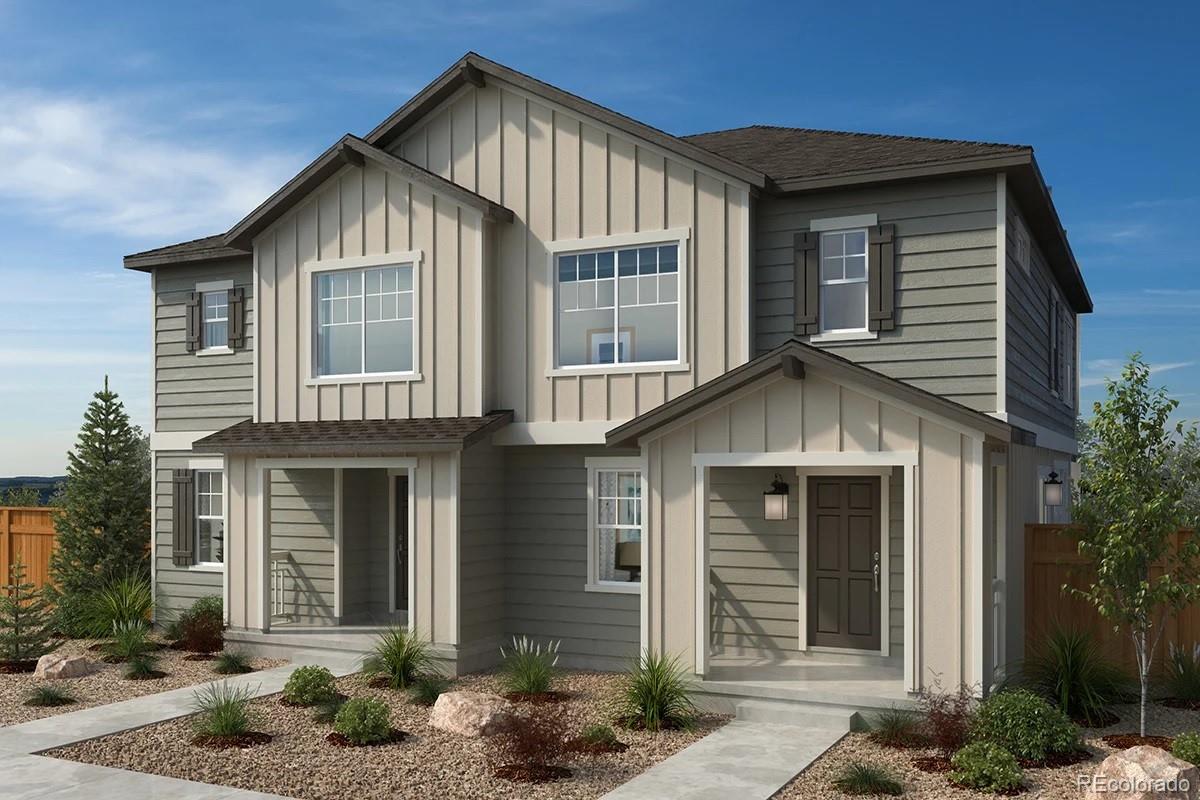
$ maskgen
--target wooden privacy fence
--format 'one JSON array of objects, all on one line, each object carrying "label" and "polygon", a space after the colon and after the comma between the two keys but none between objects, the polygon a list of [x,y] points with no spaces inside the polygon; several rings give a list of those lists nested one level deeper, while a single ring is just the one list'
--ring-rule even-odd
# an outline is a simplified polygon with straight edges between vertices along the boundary
[{"label": "wooden privacy fence", "polygon": [[[1111,623],[1101,617],[1092,605],[1063,591],[1063,584],[1083,589],[1092,583],[1094,573],[1089,560],[1078,553],[1077,540],[1068,525],[1029,524],[1025,531],[1025,641],[1027,654],[1039,644],[1046,632],[1056,626],[1092,631],[1111,658],[1130,669],[1136,664],[1132,639],[1126,626],[1115,632]],[[1155,667],[1161,668],[1168,643],[1173,642],[1190,650],[1194,643],[1200,643],[1200,607],[1195,605],[1168,619],[1160,648],[1155,654]],[[1176,546],[1183,537],[1191,535],[1190,530],[1177,533]],[[1152,574],[1161,574],[1162,565],[1152,566]]]},{"label": "wooden privacy fence", "polygon": [[55,509],[48,507],[0,507],[0,585],[8,584],[9,580],[9,569],[15,558],[19,557],[26,568],[26,581],[40,588],[49,581],[49,562],[56,540],[53,516]]}]

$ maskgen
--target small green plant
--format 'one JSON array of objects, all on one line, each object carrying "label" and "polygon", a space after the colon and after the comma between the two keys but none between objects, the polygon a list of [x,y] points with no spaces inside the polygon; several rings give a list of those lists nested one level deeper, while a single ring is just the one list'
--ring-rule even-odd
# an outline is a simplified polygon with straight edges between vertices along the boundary
[{"label": "small green plant", "polygon": [[921,690],[917,703],[917,710],[922,719],[921,732],[932,746],[938,750],[942,757],[948,758],[968,741],[974,712],[974,698],[972,688],[962,684],[955,691],[947,691],[942,688],[938,679],[932,685]]},{"label": "small green plant", "polygon": [[1175,757],[1192,764],[1200,766],[1200,733],[1188,732],[1179,735],[1174,738],[1171,752]]},{"label": "small green plant", "polygon": [[256,721],[256,717],[249,704],[256,691],[248,686],[232,686],[226,681],[205,685],[194,692],[194,708],[198,713],[193,722],[193,729],[198,736],[213,737],[232,737],[242,735],[251,731]]},{"label": "small green plant", "polygon": [[972,739],[994,742],[1018,758],[1041,762],[1052,754],[1072,752],[1080,746],[1078,729],[1063,712],[1028,690],[1019,689],[1002,691],[991,696],[980,705],[972,727]]},{"label": "small green plant", "polygon": [[334,722],[337,714],[343,705],[347,702],[348,698],[342,695],[337,695],[333,699],[317,704],[314,709],[313,714],[313,721],[322,724],[330,724]]},{"label": "small green plant", "polygon": [[10,567],[8,584],[0,587],[0,662],[6,662],[31,670],[40,657],[55,650],[58,645],[52,640],[50,608],[43,594],[36,591],[33,584],[26,581],[26,569],[19,556],[14,559]]},{"label": "small green plant", "polygon": [[115,623],[111,633],[111,639],[103,645],[103,651],[109,658],[123,661],[128,661],[149,652],[154,647],[149,638],[149,632],[144,622],[136,621]]},{"label": "small green plant", "polygon": [[427,642],[413,629],[393,626],[378,637],[371,653],[364,662],[363,670],[366,675],[384,679],[391,689],[406,689],[420,675],[429,671],[432,665],[432,659]]},{"label": "small green plant", "polygon": [[146,680],[161,677],[161,673],[157,670],[158,658],[149,652],[143,652],[130,657],[125,664],[124,675],[126,679],[135,680]]},{"label": "small green plant", "polygon": [[925,742],[925,738],[922,733],[920,717],[910,712],[895,708],[878,712],[870,722],[870,737],[872,741],[885,746],[897,748],[915,747]]},{"label": "small green plant", "polygon": [[686,728],[691,726],[697,713],[697,709],[691,697],[691,687],[678,658],[647,649],[638,659],[630,671],[622,677],[620,693],[620,720],[624,725],[654,731],[666,728]]},{"label": "small green plant", "polygon": [[951,765],[950,780],[960,785],[979,790],[998,793],[1015,791],[1021,787],[1023,779],[1023,773],[1014,755],[996,743],[987,741],[978,741],[966,745],[952,756]]},{"label": "small green plant", "polygon": [[533,640],[526,636],[513,636],[511,651],[501,647],[502,660],[500,681],[508,693],[530,695],[541,694],[549,691],[556,673],[559,645],[559,641],[550,641],[543,650],[542,644],[534,644]]},{"label": "small green plant", "polygon": [[173,622],[168,625],[168,634],[175,642],[177,648],[194,653],[215,653],[223,648],[223,611],[222,598],[218,596],[207,596],[198,599]]},{"label": "small green plant", "polygon": [[390,708],[382,701],[372,698],[354,698],[345,702],[337,712],[334,723],[334,731],[357,745],[364,745],[387,740],[391,736]]},{"label": "small green plant", "polygon": [[1190,651],[1176,646],[1174,642],[1170,642],[1162,688],[1165,694],[1174,700],[1196,703],[1200,701],[1200,644],[1195,644]]},{"label": "small green plant", "polygon": [[408,696],[410,701],[418,705],[429,706],[433,705],[441,694],[445,692],[453,683],[450,679],[440,674],[432,673],[425,673],[417,676],[408,689]]},{"label": "small green plant", "polygon": [[131,572],[107,582],[96,592],[86,596],[84,611],[86,627],[94,637],[101,638],[109,635],[115,630],[130,625],[148,626],[153,605],[153,591],[150,580],[143,573]]},{"label": "small green plant", "polygon": [[[1092,726],[1101,726],[1112,723],[1110,706],[1123,700],[1130,694],[1132,683],[1122,670],[1106,658],[1094,636],[1088,631],[1054,627],[1018,668],[1016,676],[1007,683],[1014,688],[1027,688],[1054,704],[1071,718]],[[1195,688],[1200,692],[1200,681]]]},{"label": "small green plant", "polygon": [[833,781],[834,788],[848,795],[897,796],[903,794],[903,787],[886,771],[876,766],[860,762],[854,762],[844,766]]},{"label": "small green plant", "polygon": [[610,726],[602,724],[591,724],[584,728],[581,733],[581,739],[585,742],[591,745],[610,746],[617,744],[618,740],[616,733]]},{"label": "small green plant", "polygon": [[25,698],[24,705],[35,707],[56,707],[75,703],[76,699],[64,689],[48,685],[44,685],[34,688]]},{"label": "small green plant", "polygon": [[214,660],[213,665],[214,672],[225,675],[245,674],[253,671],[249,657],[242,652],[226,650],[218,654]]},{"label": "small green plant", "polygon": [[309,665],[300,667],[293,671],[285,684],[283,695],[288,704],[303,706],[312,706],[331,701],[337,696],[334,676],[328,669],[322,666]]}]

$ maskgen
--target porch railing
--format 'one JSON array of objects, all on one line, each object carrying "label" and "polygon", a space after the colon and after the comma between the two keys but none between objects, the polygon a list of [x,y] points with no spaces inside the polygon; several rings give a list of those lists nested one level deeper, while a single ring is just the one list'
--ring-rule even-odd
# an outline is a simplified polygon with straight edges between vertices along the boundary
[{"label": "porch railing", "polygon": [[291,621],[293,616],[287,612],[287,593],[294,578],[292,571],[292,557],[290,551],[271,551],[269,561],[270,585],[270,609],[271,621]]}]

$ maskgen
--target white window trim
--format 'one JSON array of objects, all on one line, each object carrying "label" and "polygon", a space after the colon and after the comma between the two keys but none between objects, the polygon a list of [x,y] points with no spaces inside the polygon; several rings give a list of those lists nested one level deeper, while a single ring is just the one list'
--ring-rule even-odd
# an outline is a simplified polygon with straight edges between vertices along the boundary
[{"label": "white window trim", "polygon": [[[234,288],[234,281],[229,279],[215,281],[197,282],[194,287],[194,291],[202,296],[206,293],[222,291],[229,292]],[[227,345],[216,347],[202,347],[194,352],[199,356],[218,356],[231,354],[235,351]],[[203,346],[203,300],[201,296],[200,320],[201,328],[201,343]]]},{"label": "white window trim", "polygon": [[[223,499],[223,522],[226,533],[229,529],[228,477],[223,457],[210,458],[189,458],[186,463],[186,468],[193,471],[222,471]],[[226,573],[224,563],[205,562],[189,565],[186,569],[193,572]],[[223,580],[223,595],[226,601],[226,608],[228,614],[228,594],[227,580]]]},{"label": "white window trim", "polygon": [[[877,338],[869,329],[870,313],[870,251],[869,230],[864,227],[840,227],[821,230],[818,240],[818,290],[819,314],[818,318],[819,334],[810,338],[810,342],[827,342]],[[832,281],[825,281],[820,275],[823,266],[824,254],[820,244],[824,240],[825,234],[843,234],[860,232],[864,235],[864,277],[860,279],[839,279]],[[863,284],[868,287],[864,297],[864,324],[862,328],[825,329],[826,320],[824,287],[831,285],[850,285]],[[875,215],[862,215],[867,218]],[[857,218],[839,218],[844,220]]]},{"label": "white window trim", "polygon": [[[422,311],[420,278],[423,255],[422,250],[409,250],[380,255],[326,260],[308,263],[303,266],[303,281],[301,309],[302,329],[306,331],[301,344],[304,366],[305,386],[327,385],[354,384],[368,382],[406,382],[423,380],[420,368]],[[340,374],[328,376],[314,375],[313,348],[315,334],[313,315],[314,291],[314,275],[322,272],[406,265],[411,263],[413,270],[413,349],[413,370],[404,372]]]},{"label": "white window trim", "polygon": [[[587,374],[628,374],[646,372],[687,372],[690,368],[687,357],[687,333],[691,310],[687,291],[690,263],[687,245],[690,237],[690,228],[674,228],[662,230],[554,241],[547,243],[546,277],[551,307],[547,316],[547,339],[548,345],[546,377]],[[677,337],[678,358],[670,361],[634,362],[626,364],[578,365],[558,366],[558,298],[557,256],[564,254],[635,246],[678,243]]]},{"label": "white window trim", "polygon": [[[215,467],[202,467],[194,469],[194,489],[196,500],[195,552],[199,554],[200,528],[198,522],[202,519],[213,519],[212,515],[203,518],[199,513],[199,502],[200,488],[198,478],[198,474],[202,472],[219,474],[221,478],[221,492],[220,492],[222,511],[220,516],[223,536],[228,537],[228,513],[227,509],[229,492],[223,465]],[[224,561],[201,561],[197,560],[191,567],[196,571],[224,572]]]},{"label": "white window trim", "polygon": [[[645,562],[647,534],[645,502],[645,465],[642,459],[637,457],[587,457],[585,461],[588,485],[587,492],[587,578],[584,588],[586,592],[596,592],[626,594],[641,594],[648,566]],[[637,471],[640,479],[642,507],[640,511],[642,552],[641,579],[637,582],[602,581],[598,579],[598,546],[595,489],[598,472],[615,470]]]}]

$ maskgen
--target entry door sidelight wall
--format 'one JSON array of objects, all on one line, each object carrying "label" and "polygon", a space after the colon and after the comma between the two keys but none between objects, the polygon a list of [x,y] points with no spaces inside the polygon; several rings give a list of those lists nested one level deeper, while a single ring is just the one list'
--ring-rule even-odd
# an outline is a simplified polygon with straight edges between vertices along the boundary
[{"label": "entry door sidelight wall", "polygon": [[808,482],[808,518],[807,522],[808,582],[807,598],[808,642],[809,646],[878,651],[881,644],[881,611],[882,571],[888,567],[881,562],[881,484],[878,477],[809,477]]}]

